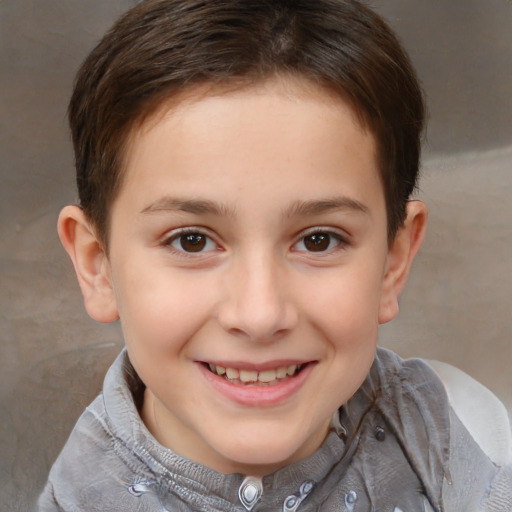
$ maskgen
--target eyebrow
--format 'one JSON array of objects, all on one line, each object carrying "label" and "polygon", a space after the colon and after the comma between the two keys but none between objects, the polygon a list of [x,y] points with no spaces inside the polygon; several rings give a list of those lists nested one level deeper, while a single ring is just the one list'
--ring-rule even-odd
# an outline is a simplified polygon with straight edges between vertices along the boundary
[{"label": "eyebrow", "polygon": [[171,211],[179,211],[194,214],[201,214],[221,216],[233,216],[233,210],[227,206],[208,200],[189,199],[175,198],[167,196],[155,201],[141,211],[141,213],[146,214]]},{"label": "eyebrow", "polygon": [[[177,211],[194,214],[222,216],[234,217],[234,210],[228,206],[214,202],[209,200],[176,198],[165,196],[152,203],[140,212],[144,214],[173,211]],[[296,201],[283,212],[283,216],[289,218],[295,216],[299,216],[318,215],[334,211],[343,210],[347,210],[367,214],[370,212],[369,208],[359,201],[344,196],[318,200]]]},{"label": "eyebrow", "polygon": [[299,216],[318,215],[331,212],[331,211],[346,210],[358,213],[369,214],[370,210],[368,207],[359,201],[345,196],[339,196],[341,197],[336,197],[319,200],[298,201],[292,204],[290,208],[287,209],[283,212],[285,217]]}]

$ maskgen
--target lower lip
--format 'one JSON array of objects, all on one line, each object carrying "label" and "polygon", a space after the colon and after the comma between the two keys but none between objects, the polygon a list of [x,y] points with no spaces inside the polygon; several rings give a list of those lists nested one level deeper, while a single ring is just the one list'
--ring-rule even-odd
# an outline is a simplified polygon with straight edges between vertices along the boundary
[{"label": "lower lip", "polygon": [[223,378],[218,376],[210,371],[202,364],[198,363],[199,368],[207,382],[219,393],[231,401],[241,405],[253,407],[270,407],[278,405],[284,402],[297,393],[308,378],[315,364],[310,362],[295,376],[273,385],[247,385],[231,383]]}]

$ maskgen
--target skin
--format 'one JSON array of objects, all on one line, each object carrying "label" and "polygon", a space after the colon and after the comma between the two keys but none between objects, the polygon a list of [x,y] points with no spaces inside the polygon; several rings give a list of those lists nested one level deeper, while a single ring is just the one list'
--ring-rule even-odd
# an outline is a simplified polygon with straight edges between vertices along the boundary
[{"label": "skin", "polygon": [[[409,202],[407,220],[391,246],[387,239],[385,201],[375,154],[375,142],[371,133],[362,127],[348,104],[304,80],[278,78],[237,91],[193,92],[153,116],[131,137],[123,185],[112,207],[110,244],[108,256],[79,207],[65,207],[59,219],[59,235],[74,263],[89,315],[105,323],[120,318],[130,359],[147,387],[141,417],[157,441],[186,457],[224,473],[235,472],[260,476],[313,453],[325,438],[332,414],[354,394],[365,378],[374,358],[379,323],[390,321],[398,313],[398,297],[403,288],[412,261],[423,239],[427,213],[421,202]],[[225,394],[226,382],[209,372],[204,362],[256,371],[294,363],[306,366],[276,399],[270,386],[232,385]],[[182,236],[185,228],[196,246]]]}]

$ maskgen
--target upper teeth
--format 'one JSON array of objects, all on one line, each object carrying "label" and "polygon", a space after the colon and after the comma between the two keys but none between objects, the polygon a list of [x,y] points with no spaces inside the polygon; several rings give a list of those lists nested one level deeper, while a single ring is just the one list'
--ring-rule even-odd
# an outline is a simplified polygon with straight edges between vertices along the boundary
[{"label": "upper teeth", "polygon": [[220,376],[226,375],[229,380],[239,380],[244,383],[258,382],[267,383],[290,376],[294,375],[298,367],[297,365],[282,366],[274,369],[264,370],[263,371],[239,369],[210,364],[210,370]]}]

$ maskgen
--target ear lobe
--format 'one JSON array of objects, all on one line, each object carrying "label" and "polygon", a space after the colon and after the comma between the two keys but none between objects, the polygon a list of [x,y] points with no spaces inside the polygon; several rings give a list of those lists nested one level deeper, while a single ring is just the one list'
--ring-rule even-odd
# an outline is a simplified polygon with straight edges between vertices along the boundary
[{"label": "ear lobe", "polygon": [[379,323],[385,323],[391,321],[399,312],[398,299],[405,286],[412,263],[423,242],[426,230],[428,211],[426,205],[420,201],[408,201],[407,208],[407,215],[404,224],[399,230],[388,253],[379,312]]},{"label": "ear lobe", "polygon": [[86,309],[89,315],[94,319],[100,322],[111,322],[118,319],[118,313],[110,275],[110,268],[107,256],[92,227],[86,218],[81,208],[71,205],[64,208],[61,212],[58,219],[58,233],[62,244],[72,260],[83,296]]}]

